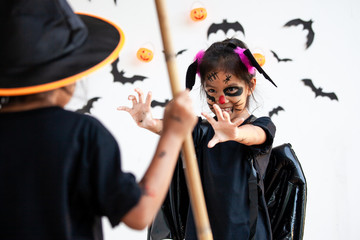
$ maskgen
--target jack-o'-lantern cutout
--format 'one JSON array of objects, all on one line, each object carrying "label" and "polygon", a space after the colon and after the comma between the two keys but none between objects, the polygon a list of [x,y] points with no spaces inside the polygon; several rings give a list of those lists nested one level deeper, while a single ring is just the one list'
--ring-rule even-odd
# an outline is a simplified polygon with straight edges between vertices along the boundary
[{"label": "jack-o'-lantern cutout", "polygon": [[259,53],[254,53],[253,55],[256,60],[261,67],[265,64],[265,56]]},{"label": "jack-o'-lantern cutout", "polygon": [[202,7],[197,7],[199,8],[195,8],[191,10],[190,15],[191,19],[194,21],[201,21],[205,19],[206,19],[207,15],[207,11],[206,9]]},{"label": "jack-o'-lantern cutout", "polygon": [[143,48],[139,48],[139,50],[137,52],[137,58],[141,61],[146,62],[150,62],[153,58],[154,54],[153,51],[147,48],[141,47]]}]

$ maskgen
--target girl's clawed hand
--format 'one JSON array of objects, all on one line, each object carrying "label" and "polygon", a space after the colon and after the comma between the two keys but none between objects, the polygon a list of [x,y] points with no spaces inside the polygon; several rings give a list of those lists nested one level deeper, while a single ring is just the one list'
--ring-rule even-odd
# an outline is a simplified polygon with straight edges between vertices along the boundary
[{"label": "girl's clawed hand", "polygon": [[133,106],[131,108],[124,106],[118,106],[117,110],[129,112],[132,117],[139,127],[145,128],[148,129],[152,129],[156,123],[155,119],[153,119],[151,112],[151,105],[152,93],[148,91],[145,102],[144,101],[144,94],[142,90],[136,87],[135,91],[138,95],[138,99],[137,101],[137,97],[133,95],[129,95],[128,98],[132,102]]},{"label": "girl's clawed hand", "polygon": [[214,137],[209,141],[208,146],[210,148],[214,147],[217,143],[224,142],[237,139],[238,127],[243,123],[245,119],[244,118],[240,118],[234,119],[231,121],[229,113],[221,110],[221,108],[216,104],[213,105],[217,118],[217,122],[212,116],[206,113],[202,113],[202,114],[208,121],[212,126],[215,132]]}]

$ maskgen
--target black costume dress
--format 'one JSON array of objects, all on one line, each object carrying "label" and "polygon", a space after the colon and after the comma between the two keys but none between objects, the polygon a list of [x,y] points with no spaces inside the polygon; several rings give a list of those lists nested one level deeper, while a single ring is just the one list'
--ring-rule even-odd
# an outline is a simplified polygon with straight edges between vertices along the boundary
[{"label": "black costume dress", "polygon": [[[193,132],[193,137],[204,193],[211,228],[214,240],[226,240],[249,239],[250,230],[249,217],[249,192],[248,181],[251,169],[249,159],[251,155],[264,154],[270,154],[275,133],[275,127],[270,118],[266,117],[257,118],[252,124],[261,127],[265,132],[267,137],[266,142],[261,145],[247,146],[234,141],[219,143],[212,148],[207,147],[208,142],[214,137],[214,131],[211,125],[206,121],[200,119]],[[259,208],[256,230],[256,240],[263,240],[271,239],[271,228],[265,212],[263,208]],[[186,240],[190,240],[197,239],[194,221],[191,208],[188,213],[188,219],[186,225]],[[249,117],[243,124],[249,123],[251,117]]]},{"label": "black costume dress", "polygon": [[123,216],[140,200],[141,192],[133,175],[122,171],[119,147],[115,139],[98,120],[90,116],[67,111],[58,107],[51,107],[27,111],[0,114],[0,239],[33,239],[60,240],[67,239],[102,239],[101,217],[106,215],[112,226],[118,225]]}]

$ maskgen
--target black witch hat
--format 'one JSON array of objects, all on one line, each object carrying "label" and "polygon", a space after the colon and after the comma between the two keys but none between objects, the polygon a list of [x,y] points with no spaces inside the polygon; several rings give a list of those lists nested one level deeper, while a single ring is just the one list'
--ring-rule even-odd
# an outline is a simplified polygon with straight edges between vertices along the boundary
[{"label": "black witch hat", "polygon": [[0,31],[3,35],[0,39],[0,96],[11,96],[31,94],[55,89],[73,83],[116,59],[124,42],[123,32],[117,25],[105,19],[93,15],[81,13],[74,13],[68,3],[64,0],[1,0],[0,5]]}]

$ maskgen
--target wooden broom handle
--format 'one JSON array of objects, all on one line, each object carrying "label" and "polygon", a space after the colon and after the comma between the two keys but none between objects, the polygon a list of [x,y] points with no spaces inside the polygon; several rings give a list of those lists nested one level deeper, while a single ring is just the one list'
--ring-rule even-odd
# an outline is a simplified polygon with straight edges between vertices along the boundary
[{"label": "wooden broom handle", "polygon": [[[194,217],[198,240],[212,240],[213,238],[210,226],[204,198],[202,186],[195,153],[193,140],[190,132],[183,143],[183,153],[185,160],[185,174],[187,183],[187,187],[189,191],[190,200]],[[181,91],[176,62],[171,40],[169,22],[166,14],[166,10],[164,0],[155,0],[156,4],[157,12],[161,33],[164,49],[166,62],[173,96],[174,96]]]}]

